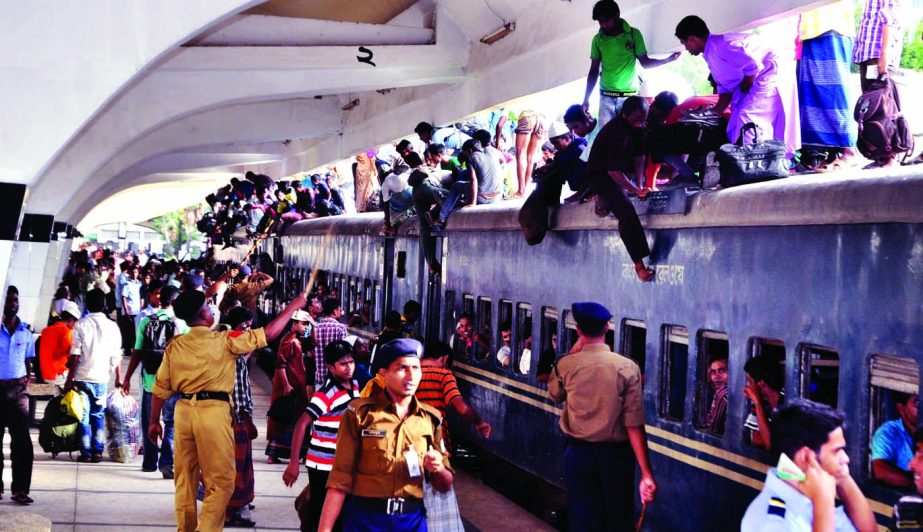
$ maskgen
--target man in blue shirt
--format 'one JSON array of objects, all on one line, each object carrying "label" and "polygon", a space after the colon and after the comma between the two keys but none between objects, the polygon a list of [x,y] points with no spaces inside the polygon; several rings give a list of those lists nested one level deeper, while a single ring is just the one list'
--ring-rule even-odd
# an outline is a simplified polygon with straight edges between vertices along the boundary
[{"label": "man in blue shirt", "polygon": [[871,443],[871,454],[872,476],[877,481],[890,486],[901,488],[911,488],[912,482],[909,465],[914,453],[912,445],[912,435],[917,423],[917,409],[918,395],[893,391],[892,395],[899,418],[884,423],[875,431]]},{"label": "man in blue shirt", "polygon": [[[779,468],[773,468],[768,471],[765,484],[761,492],[749,505],[741,523],[741,532],[789,532],[815,530],[846,532],[874,530],[878,527],[869,503],[850,474],[843,424],[844,416],[827,405],[797,398],[778,410],[772,425],[772,450],[783,455]],[[843,506],[836,507],[836,498],[842,501]],[[784,457],[789,458],[788,464],[784,463]]]},{"label": "man in blue shirt", "polygon": [[[33,500],[29,495],[32,474],[33,454],[32,443],[29,432],[29,398],[28,393],[29,371],[25,362],[31,358],[30,364],[35,364],[34,336],[28,325],[23,323],[17,316],[19,308],[18,292],[12,286],[7,295],[3,313],[3,322],[0,328],[0,444],[4,428],[9,430],[12,468],[12,501],[22,505],[32,504]],[[3,456],[0,450],[0,495],[3,491],[2,476]]]}]

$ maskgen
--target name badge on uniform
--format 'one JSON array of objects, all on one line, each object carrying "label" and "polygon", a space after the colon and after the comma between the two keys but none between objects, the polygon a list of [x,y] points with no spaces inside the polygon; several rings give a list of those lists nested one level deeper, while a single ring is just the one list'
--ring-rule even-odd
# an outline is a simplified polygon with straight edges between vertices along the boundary
[{"label": "name badge on uniform", "polygon": [[419,457],[415,450],[411,447],[404,455],[408,470],[409,476],[412,478],[417,478],[423,475]]},{"label": "name badge on uniform", "polygon": [[360,432],[362,437],[377,438],[383,438],[387,436],[387,432],[383,430],[364,429]]}]

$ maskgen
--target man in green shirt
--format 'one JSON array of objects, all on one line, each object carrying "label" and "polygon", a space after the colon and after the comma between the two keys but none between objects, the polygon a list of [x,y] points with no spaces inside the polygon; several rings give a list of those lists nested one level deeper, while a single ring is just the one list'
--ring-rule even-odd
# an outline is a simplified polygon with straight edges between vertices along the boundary
[{"label": "man in green shirt", "polygon": [[[176,318],[172,306],[179,293],[178,289],[170,284],[159,290],[160,307],[154,314],[142,318],[138,325],[134,350],[122,384],[122,391],[126,394],[130,393],[131,377],[141,362],[144,350],[144,341],[145,331],[152,320],[171,320],[174,325],[174,335],[183,334],[188,331],[188,327],[183,320]],[[165,479],[174,479],[173,466],[173,410],[178,396],[174,396],[171,400],[165,401],[162,409],[165,426],[163,439],[160,446],[145,436],[142,467],[143,471],[151,472],[160,471]],[[141,378],[143,388],[141,409],[142,427],[147,427],[150,416],[153,396],[152,389],[155,379],[155,375],[146,371],[142,365]]]},{"label": "man in green shirt", "polygon": [[589,100],[598,80],[600,85],[600,100],[598,118],[600,128],[618,114],[625,99],[629,96],[637,94],[640,88],[637,66],[639,60],[643,68],[653,68],[675,61],[681,54],[676,52],[663,59],[652,59],[648,55],[642,34],[620,17],[620,9],[614,0],[599,0],[593,7],[593,19],[599,23],[600,30],[594,37],[591,44],[591,64],[587,78],[585,97],[583,104],[584,108],[589,109]]}]

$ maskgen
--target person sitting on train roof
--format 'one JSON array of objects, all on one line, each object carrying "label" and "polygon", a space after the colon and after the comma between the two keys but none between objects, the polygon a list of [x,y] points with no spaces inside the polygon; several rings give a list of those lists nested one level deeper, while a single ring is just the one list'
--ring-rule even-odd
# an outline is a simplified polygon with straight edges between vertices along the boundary
[{"label": "person sitting on train roof", "polygon": [[435,143],[428,145],[425,156],[427,165],[445,170],[451,171],[454,177],[463,169],[463,166],[456,156],[448,154],[447,148],[442,144]]},{"label": "person sitting on train roof", "polygon": [[[766,39],[752,33],[711,34],[705,22],[697,16],[686,16],[676,27],[675,35],[690,54],[703,56],[718,86],[719,100],[713,111],[719,115],[730,106],[731,114],[727,129],[728,140],[737,141],[745,124],[752,122],[756,124],[764,137],[770,137],[784,142],[790,155],[801,148],[801,137],[797,90],[793,69],[779,66],[783,59]],[[743,139],[746,144],[752,142],[754,134],[751,130]]]},{"label": "person sitting on train roof", "polygon": [[784,367],[777,358],[769,355],[762,355],[749,359],[745,364],[744,369],[747,376],[747,385],[744,390],[744,394],[752,402],[751,411],[745,422],[745,428],[749,433],[750,444],[767,450],[771,450],[771,433],[770,429],[773,421],[773,412],[784,401]]},{"label": "person sitting on train roof", "polygon": [[600,91],[599,116],[600,126],[604,126],[618,114],[627,97],[638,93],[640,86],[640,78],[637,71],[637,63],[646,68],[652,68],[672,62],[679,58],[679,52],[662,59],[652,59],[648,55],[643,36],[638,29],[632,27],[622,18],[618,4],[612,0],[600,0],[593,6],[592,17],[599,25],[599,32],[592,38],[590,55],[591,63],[587,77],[585,96],[582,107],[588,110],[590,97],[599,79]]},{"label": "person sitting on train roof", "polygon": [[502,170],[496,157],[489,154],[478,140],[472,139],[464,143],[459,159],[466,165],[467,169],[459,175],[442,204],[438,220],[433,221],[432,226],[440,228],[444,227],[449,216],[459,203],[463,205],[474,204],[491,204],[502,200]]},{"label": "person sitting on train roof", "polygon": [[644,407],[641,371],[634,361],[611,351],[605,340],[612,314],[603,306],[594,302],[579,302],[571,305],[578,338],[571,353],[560,358],[552,370],[548,385],[549,396],[556,402],[563,404],[559,425],[565,435],[564,466],[570,529],[575,531],[634,530],[634,477],[636,461],[641,473],[638,490],[642,504],[653,502],[657,487],[649,461],[645,429],[646,417]]},{"label": "person sitting on train roof", "polygon": [[496,357],[499,363],[504,367],[509,367],[511,360],[511,324],[508,320],[500,325],[500,331],[502,344],[503,344],[497,352]]},{"label": "person sitting on train roof", "polygon": [[871,441],[871,455],[872,477],[877,481],[887,485],[899,488],[908,488],[912,486],[912,480],[909,464],[913,456],[913,451],[911,434],[915,429],[917,422],[917,412],[918,395],[891,391],[891,395],[899,418],[885,422],[875,432]]},{"label": "person sitting on train roof", "polygon": [[[412,187],[407,183],[411,172],[411,167],[401,161],[385,178],[381,186],[381,190],[385,223],[385,230],[386,234],[392,234],[397,226],[414,214],[413,206]],[[407,157],[419,159],[418,155],[412,152]]]},{"label": "person sitting on train roof", "polygon": [[650,249],[638,215],[628,197],[628,193],[644,198],[648,192],[637,185],[643,173],[644,158],[638,140],[638,130],[644,126],[648,112],[648,102],[643,98],[634,95],[625,101],[618,116],[602,128],[593,143],[586,170],[586,184],[619,221],[618,228],[619,234],[634,264],[637,277],[643,282],[654,281],[654,271],[645,265],[644,258],[650,256]]},{"label": "person sitting on train roof", "polygon": [[[782,468],[769,468],[763,489],[748,507],[741,522],[741,532],[820,531],[849,531],[872,532],[877,530],[877,524],[869,503],[850,474],[844,429],[844,415],[823,404],[803,399],[796,399],[778,411],[772,430],[773,450],[789,458],[805,477],[799,478],[798,472]],[[837,497],[844,503],[841,507],[835,507]]]},{"label": "person sitting on train roof", "polygon": [[728,359],[728,355],[720,355],[713,358],[710,363],[708,369],[708,379],[713,392],[713,397],[706,420],[706,429],[713,434],[723,434],[724,432],[728,401],[728,390],[727,381]]},{"label": "person sitting on train roof", "polygon": [[912,442],[914,454],[909,464],[909,468],[912,475],[915,494],[901,497],[893,507],[893,525],[892,530],[914,532],[923,531],[923,482],[923,427],[917,427],[913,435]]},{"label": "person sitting on train roof", "polygon": [[485,152],[491,157],[497,160],[497,163],[501,165],[506,163],[506,158],[504,154],[493,145],[491,133],[485,129],[477,129],[474,133],[472,138],[480,142]]},{"label": "person sitting on train roof", "polygon": [[457,322],[455,332],[451,337],[449,343],[453,350],[454,358],[473,359],[481,359],[483,354],[489,349],[488,343],[482,336],[474,331],[474,324],[472,315],[466,312],[460,314]]},{"label": "person sitting on train roof", "polygon": [[551,205],[560,205],[562,187],[565,181],[573,194],[565,200],[565,204],[576,201],[581,191],[585,190],[585,171],[586,163],[580,158],[587,145],[586,139],[573,135],[565,123],[557,121],[552,123],[549,129],[549,141],[555,149],[554,157],[551,162],[535,171],[535,178],[538,183],[537,189],[541,190],[546,202]]}]

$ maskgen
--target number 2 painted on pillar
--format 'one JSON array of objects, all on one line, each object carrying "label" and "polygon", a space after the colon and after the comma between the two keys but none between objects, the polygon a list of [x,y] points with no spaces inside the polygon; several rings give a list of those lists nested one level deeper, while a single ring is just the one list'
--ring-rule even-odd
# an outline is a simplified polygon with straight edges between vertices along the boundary
[{"label": "number 2 painted on pillar", "polygon": [[357,60],[360,62],[369,64],[374,67],[376,67],[376,63],[372,61],[373,53],[371,50],[361,45],[358,49],[359,52],[366,55],[361,55],[357,56]]}]

